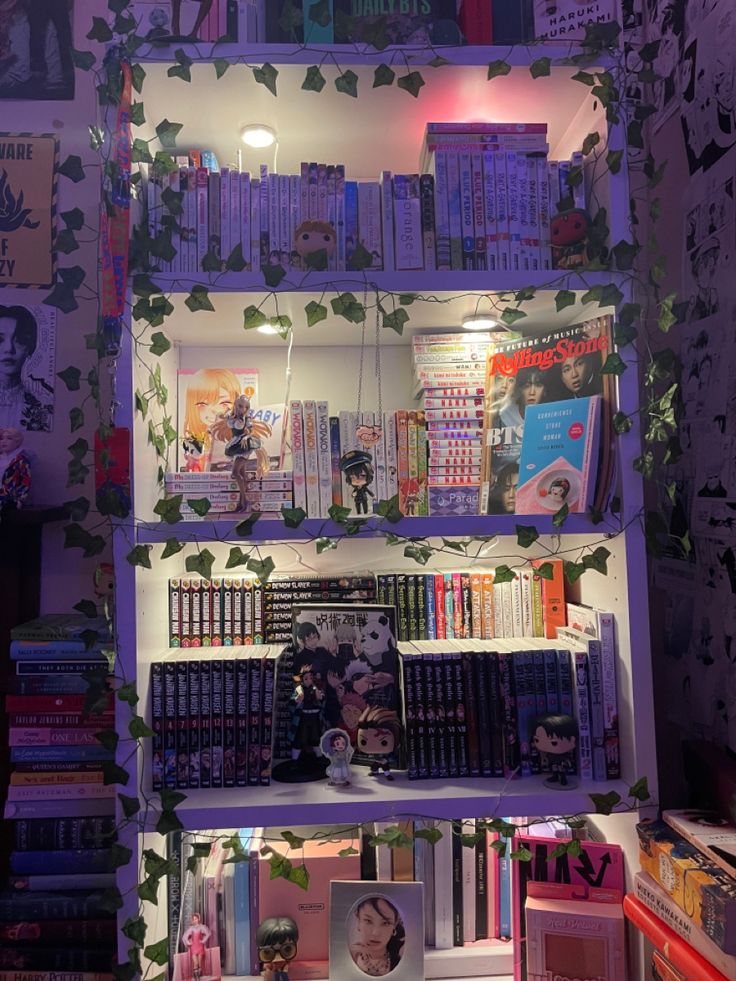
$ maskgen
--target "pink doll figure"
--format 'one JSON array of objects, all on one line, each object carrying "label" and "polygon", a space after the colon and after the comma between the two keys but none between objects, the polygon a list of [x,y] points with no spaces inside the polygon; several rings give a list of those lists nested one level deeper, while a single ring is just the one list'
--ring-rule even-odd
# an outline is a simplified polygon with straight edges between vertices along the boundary
[{"label": "pink doll figure", "polygon": [[202,974],[202,965],[207,943],[211,935],[210,929],[201,922],[200,913],[192,912],[190,925],[182,937],[182,943],[188,948],[191,958],[193,981],[200,981]]},{"label": "pink doll figure", "polygon": [[30,492],[31,482],[31,473],[29,457],[21,448],[23,441],[23,434],[21,430],[13,428],[0,429],[0,510],[5,507],[21,508],[26,501]]},{"label": "pink doll figure", "polygon": [[331,761],[326,771],[329,786],[349,786],[351,782],[350,762],[353,754],[353,750],[348,733],[338,728],[333,728],[324,733],[321,739],[320,746],[322,753]]}]

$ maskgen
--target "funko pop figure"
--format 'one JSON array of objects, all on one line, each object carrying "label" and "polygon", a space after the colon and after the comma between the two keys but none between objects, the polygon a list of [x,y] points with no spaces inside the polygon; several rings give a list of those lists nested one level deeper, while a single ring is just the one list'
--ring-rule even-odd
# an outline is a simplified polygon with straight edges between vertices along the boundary
[{"label": "funko pop figure", "polygon": [[389,758],[399,744],[401,733],[401,725],[396,711],[378,706],[368,706],[362,713],[358,721],[357,732],[357,750],[373,758],[370,764],[370,775],[376,777],[381,769],[386,779],[392,781]]}]

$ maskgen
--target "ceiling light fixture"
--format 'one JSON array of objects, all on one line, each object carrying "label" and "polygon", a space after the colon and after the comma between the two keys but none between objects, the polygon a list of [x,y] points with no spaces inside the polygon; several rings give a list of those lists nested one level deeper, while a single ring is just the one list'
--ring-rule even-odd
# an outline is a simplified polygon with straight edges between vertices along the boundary
[{"label": "ceiling light fixture", "polygon": [[251,148],[260,149],[269,147],[277,142],[277,136],[274,129],[264,124],[249,124],[242,129],[240,134],[242,142]]},{"label": "ceiling light fixture", "polygon": [[499,320],[495,319],[488,315],[478,314],[474,314],[462,319],[462,325],[463,329],[471,331],[479,331],[484,330],[493,331],[504,330],[503,326]]}]

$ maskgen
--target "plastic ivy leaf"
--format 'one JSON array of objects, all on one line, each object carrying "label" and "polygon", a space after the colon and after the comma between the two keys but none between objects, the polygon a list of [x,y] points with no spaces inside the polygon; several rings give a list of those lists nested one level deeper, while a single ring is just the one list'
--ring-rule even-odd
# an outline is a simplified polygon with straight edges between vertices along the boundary
[{"label": "plastic ivy leaf", "polygon": [[433,553],[432,549],[426,546],[415,543],[410,543],[405,546],[403,553],[405,557],[410,558],[421,565],[426,565]]},{"label": "plastic ivy leaf", "polygon": [[185,566],[187,572],[197,573],[206,579],[211,579],[211,572],[215,559],[214,555],[205,547],[201,552],[186,557]]},{"label": "plastic ivy leaf", "polygon": [[505,60],[495,60],[490,62],[488,66],[487,79],[491,80],[496,77],[506,76],[511,72],[511,66]]},{"label": "plastic ivy leaf", "polygon": [[112,31],[104,18],[94,16],[92,19],[92,27],[85,37],[90,40],[95,40],[101,43],[105,43],[111,40],[113,36]]},{"label": "plastic ivy leaf", "polygon": [[[142,901],[151,903],[157,906],[158,902],[157,896],[160,880],[148,877],[137,886],[137,895]],[[161,819],[165,816],[162,814]]]},{"label": "plastic ivy leaf", "polygon": [[582,146],[582,152],[584,156],[587,156],[600,141],[600,134],[597,132],[592,132],[587,135],[584,140]]},{"label": "plastic ivy leaf", "polygon": [[65,254],[69,254],[80,247],[72,231],[66,229],[58,232],[54,240],[54,247],[56,251]]},{"label": "plastic ivy leaf", "polygon": [[554,578],[554,569],[551,562],[545,562],[534,569],[535,574],[539,576],[540,578],[550,580]]},{"label": "plastic ivy leaf", "polygon": [[404,516],[399,507],[399,494],[393,496],[389,499],[380,501],[377,506],[377,512],[380,517],[384,518],[390,523],[394,524],[403,519]]},{"label": "plastic ivy leaf", "polygon": [[443,537],[442,540],[443,547],[463,554],[467,554],[465,544],[460,542],[455,541]]},{"label": "plastic ivy leaf", "polygon": [[226,565],[226,569],[234,568],[239,566],[246,565],[250,557],[250,552],[245,552],[238,546],[231,547],[229,556]]},{"label": "plastic ivy leaf", "polygon": [[57,373],[57,376],[62,380],[69,391],[78,391],[80,387],[81,372],[79,368],[73,366],[69,366],[62,371]]},{"label": "plastic ivy leaf", "polygon": [[103,892],[98,901],[98,907],[101,912],[112,914],[122,907],[123,903],[122,897],[117,887],[111,887]]},{"label": "plastic ivy leaf", "polygon": [[299,849],[303,846],[305,839],[295,834],[291,830],[281,832],[282,838],[286,841],[290,848]]},{"label": "plastic ivy leaf", "polygon": [[529,849],[522,845],[516,850],[511,852],[509,857],[513,860],[525,862],[530,862],[532,859],[532,853]]},{"label": "plastic ivy leaf", "polygon": [[277,86],[276,82],[279,72],[274,66],[268,63],[264,63],[262,67],[254,67],[252,70],[254,79],[258,83],[263,85],[275,96],[277,96]]},{"label": "plastic ivy leaf", "polygon": [[108,786],[118,784],[126,785],[129,781],[130,777],[127,771],[112,761],[107,760],[102,762],[103,781],[103,785]]},{"label": "plastic ivy leaf", "polygon": [[440,829],[436,827],[428,827],[426,828],[420,828],[414,831],[414,837],[423,839],[429,842],[433,846],[442,839],[443,835]]},{"label": "plastic ivy leaf", "polygon": [[352,846],[348,846],[338,852],[339,857],[348,857],[354,855],[358,855],[359,851]]},{"label": "plastic ivy leaf", "polygon": [[409,93],[415,98],[417,98],[420,90],[426,84],[423,77],[419,71],[413,71],[399,78],[397,84],[399,88]]},{"label": "plastic ivy leaf", "polygon": [[193,62],[183,49],[180,48],[175,51],[176,64],[168,68],[167,73],[167,77],[177,77],[187,82],[191,82],[191,66]]},{"label": "plastic ivy leaf", "polygon": [[280,265],[267,265],[262,266],[262,270],[267,287],[275,288],[279,285],[286,275],[285,269]]},{"label": "plastic ivy leaf", "polygon": [[583,560],[583,564],[586,569],[591,569],[607,576],[607,560],[610,555],[610,551],[603,546],[599,546],[591,553],[584,555]]},{"label": "plastic ivy leaf", "polygon": [[216,58],[213,62],[217,79],[219,79],[226,73],[230,66],[230,63],[226,59],[220,58]]},{"label": "plastic ivy leaf", "polygon": [[119,741],[119,735],[113,730],[102,730],[102,731],[95,733],[95,737],[102,747],[109,752],[115,752]]},{"label": "plastic ivy leaf", "polygon": [[249,517],[238,523],[235,528],[236,534],[241,537],[249,537],[253,532],[253,528],[261,516],[261,512],[255,511],[249,515]]},{"label": "plastic ivy leaf", "polygon": [[84,71],[90,71],[96,60],[95,56],[92,52],[86,51],[79,51],[72,49],[71,55],[74,66]]},{"label": "plastic ivy leaf", "polygon": [[165,335],[161,332],[154,332],[151,337],[151,344],[149,348],[150,352],[157,357],[162,355],[172,347],[171,343]]},{"label": "plastic ivy leaf", "polygon": [[305,312],[307,319],[307,326],[311,327],[327,318],[328,311],[325,306],[313,300],[306,305]]},{"label": "plastic ivy leaf", "polygon": [[614,431],[619,435],[625,434],[631,430],[632,424],[631,418],[623,412],[617,411],[614,415],[612,420]]},{"label": "plastic ivy leaf", "polygon": [[138,274],[133,277],[133,282],[132,291],[135,296],[148,299],[153,295],[157,295],[161,293],[161,289],[151,279],[147,274]]},{"label": "plastic ivy leaf", "polygon": [[354,294],[347,292],[337,296],[331,300],[331,304],[333,311],[336,315],[341,316],[350,322],[358,324],[364,322],[366,317],[366,310],[362,303],[358,302]]},{"label": "plastic ivy leaf", "polygon": [[80,156],[75,154],[70,154],[58,168],[61,174],[69,179],[74,183],[78,183],[85,179],[85,174]]},{"label": "plastic ivy leaf", "polygon": [[606,815],[610,815],[615,807],[621,802],[621,797],[616,791],[610,791],[605,794],[591,793],[589,796],[595,807],[595,813]]},{"label": "plastic ivy leaf", "polygon": [[507,565],[504,564],[497,567],[493,583],[500,584],[507,582],[511,582],[518,578],[516,572]]},{"label": "plastic ivy leaf", "polygon": [[574,584],[582,575],[585,571],[585,566],[581,563],[577,563],[569,561],[565,561],[563,564],[564,575],[568,582]]},{"label": "plastic ivy leaf", "polygon": [[527,315],[524,311],[516,309],[510,307],[506,307],[501,316],[501,321],[508,326],[513,326],[518,321],[526,317]]},{"label": "plastic ivy leaf", "polygon": [[225,263],[227,271],[240,272],[246,267],[247,263],[243,256],[242,248],[242,244],[238,243],[231,251]]},{"label": "plastic ivy leaf", "polygon": [[609,150],[606,155],[606,162],[609,172],[613,175],[617,174],[621,168],[623,156],[623,150]]},{"label": "plastic ivy leaf", "polygon": [[261,310],[254,305],[249,305],[243,312],[243,326],[245,330],[256,329],[269,321],[268,318],[263,314]]},{"label": "plastic ivy leaf", "polygon": [[181,515],[180,508],[183,498],[183,494],[178,494],[171,497],[159,500],[154,507],[154,513],[158,515],[162,521],[171,524],[181,521]]},{"label": "plastic ivy leaf", "polygon": [[514,294],[514,298],[515,302],[519,303],[519,304],[533,299],[536,293],[536,288],[527,285]]},{"label": "plastic ivy leaf", "polygon": [[73,609],[77,610],[85,616],[91,619],[97,617],[98,613],[96,604],[90,600],[81,600],[73,606]]},{"label": "plastic ivy leaf", "polygon": [[146,946],[143,952],[146,959],[160,966],[164,966],[168,963],[169,955],[169,945],[168,936],[156,943]]},{"label": "plastic ivy leaf", "polygon": [[319,555],[326,551],[339,547],[336,541],[326,536],[320,536],[315,543],[317,554]]},{"label": "plastic ivy leaf", "polygon": [[402,335],[404,325],[410,318],[406,310],[399,308],[390,314],[384,315],[382,324],[383,328],[393,329],[397,334]]},{"label": "plastic ivy leaf", "polygon": [[327,269],[328,265],[328,258],[326,249],[322,248],[308,254],[305,258],[305,264],[307,269],[315,271],[323,271]]},{"label": "plastic ivy leaf", "polygon": [[593,86],[595,83],[595,77],[588,72],[580,70],[572,76],[572,80],[583,84],[587,86]]},{"label": "plastic ivy leaf", "polygon": [[64,528],[65,537],[64,548],[81,548],[83,552],[83,557],[91,557],[101,553],[105,548],[105,539],[99,535],[92,535],[87,531],[76,524],[71,524]]},{"label": "plastic ivy leaf", "polygon": [[550,75],[551,59],[547,56],[536,59],[530,66],[530,73],[532,78],[544,77]]},{"label": "plastic ivy leaf", "polygon": [[344,524],[352,512],[350,509],[333,503],[328,510],[328,515],[332,521],[338,524]]},{"label": "plastic ivy leaf", "polygon": [[138,797],[133,797],[119,793],[117,796],[120,801],[123,812],[126,818],[131,818],[140,811],[140,802]]},{"label": "plastic ivy leaf", "polygon": [[677,321],[677,317],[673,310],[673,306],[676,300],[677,294],[671,293],[666,296],[659,305],[660,313],[657,323],[660,330],[666,333]]},{"label": "plastic ivy leaf", "polygon": [[552,519],[553,525],[557,528],[562,527],[569,514],[569,505],[564,504],[554,515]]},{"label": "plastic ivy leaf", "polygon": [[399,301],[400,305],[405,306],[409,306],[413,304],[418,298],[418,294],[414,293],[403,293],[399,295]]},{"label": "plastic ivy leaf", "polygon": [[171,122],[165,118],[156,127],[156,133],[163,147],[167,149],[174,149],[176,146],[176,138],[183,127],[182,123]]},{"label": "plastic ivy leaf", "polygon": [[335,86],[338,92],[357,98],[358,75],[350,69],[335,79]]},{"label": "plastic ivy leaf", "polygon": [[516,524],[517,544],[523,548],[528,548],[539,538],[539,534],[537,530],[534,526],[527,526]]},{"label": "plastic ivy leaf", "polygon": [[389,65],[382,63],[375,70],[374,75],[373,88],[392,85],[395,79],[395,73]]},{"label": "plastic ivy leaf", "polygon": [[109,863],[110,871],[113,871],[128,864],[132,857],[132,850],[116,842],[110,847]]},{"label": "plastic ivy leaf", "polygon": [[318,65],[313,65],[308,67],[304,80],[301,86],[302,90],[308,91],[321,92],[326,84],[326,80],[323,75]]},{"label": "plastic ivy leaf", "polygon": [[157,834],[165,835],[173,831],[183,830],[183,826],[177,815],[173,811],[167,810],[163,810],[157,822],[156,827]]},{"label": "plastic ivy leaf", "polygon": [[185,304],[189,310],[193,312],[202,311],[214,312],[214,307],[209,297],[209,291],[205,286],[199,285],[194,285],[191,292],[185,301]]},{"label": "plastic ivy leaf", "polygon": [[370,268],[373,262],[373,256],[359,240],[347,265],[348,271],[360,271],[364,269]]},{"label": "plastic ivy leaf", "polygon": [[75,522],[83,521],[87,516],[90,506],[90,502],[87,498],[79,497],[79,498],[65,502],[62,506],[71,520]]},{"label": "plastic ivy leaf", "polygon": [[263,585],[268,582],[275,568],[275,564],[271,556],[267,556],[262,561],[252,558],[248,560],[247,567],[248,571],[253,572]]},{"label": "plastic ivy leaf", "polygon": [[612,374],[619,377],[628,368],[617,352],[613,352],[608,355],[604,364],[600,370],[602,374]]},{"label": "plastic ivy leaf", "polygon": [[285,526],[291,528],[298,528],[307,516],[305,511],[300,507],[288,508],[290,507],[282,507],[281,513]]},{"label": "plastic ivy leaf", "polygon": [[575,304],[576,300],[576,296],[574,292],[570,290],[563,289],[556,293],[555,298],[556,311],[559,312],[567,307]]},{"label": "plastic ivy leaf", "polygon": [[633,342],[638,337],[638,332],[636,328],[629,324],[617,323],[614,327],[614,342],[619,347],[624,347]]}]

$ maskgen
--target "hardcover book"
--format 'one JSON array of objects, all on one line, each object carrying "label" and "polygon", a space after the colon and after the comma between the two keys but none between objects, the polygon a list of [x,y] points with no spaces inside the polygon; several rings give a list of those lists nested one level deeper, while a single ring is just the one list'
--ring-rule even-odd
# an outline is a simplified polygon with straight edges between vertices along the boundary
[{"label": "hardcover book", "polygon": [[716,812],[694,809],[667,810],[662,813],[663,820],[689,842],[729,874],[736,875],[736,827]]},{"label": "hardcover book", "polygon": [[595,0],[581,4],[575,0],[534,0],[534,36],[538,39],[549,41],[583,40],[586,35],[586,25],[593,23],[603,23],[617,20],[619,16],[619,5],[616,0]]},{"label": "hardcover book", "polygon": [[530,405],[526,408],[516,496],[516,514],[555,513],[566,504],[570,512],[586,512],[592,501],[598,456],[600,396],[592,396],[541,405]]}]

